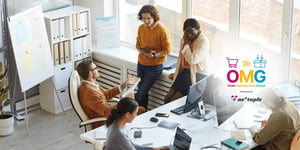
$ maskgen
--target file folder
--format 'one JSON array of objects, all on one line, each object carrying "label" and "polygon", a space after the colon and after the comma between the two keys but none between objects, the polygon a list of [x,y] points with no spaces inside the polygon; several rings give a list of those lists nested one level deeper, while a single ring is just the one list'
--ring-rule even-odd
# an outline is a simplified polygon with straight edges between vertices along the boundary
[{"label": "file folder", "polygon": [[52,20],[51,23],[51,32],[52,42],[56,42],[59,41],[60,37],[59,30],[59,19],[55,19],[57,20]]},{"label": "file folder", "polygon": [[63,40],[65,37],[65,23],[64,18],[60,18],[62,19],[59,19],[59,30],[60,40]]},{"label": "file folder", "polygon": [[87,36],[81,38],[82,40],[82,45],[83,57],[86,57],[88,53],[88,49],[87,44],[88,46],[87,40]]},{"label": "file folder", "polygon": [[58,43],[55,43],[53,46],[53,53],[54,65],[59,65],[60,64],[59,59],[60,61],[59,56],[59,50]]},{"label": "file folder", "polygon": [[77,13],[76,16],[77,32],[77,35],[81,35],[82,34],[81,31],[81,20],[80,22],[81,17],[79,13]]},{"label": "file folder", "polygon": [[78,34],[77,27],[78,29],[77,24],[77,14],[73,14],[72,17],[72,24],[73,36],[79,35]]},{"label": "file folder", "polygon": [[64,59],[66,64],[68,61],[70,61],[70,54],[69,41],[64,41]]},{"label": "file folder", "polygon": [[60,60],[60,64],[64,64],[65,63],[65,59],[64,56],[65,58],[64,53],[64,42],[60,42],[59,45],[59,54]]},{"label": "file folder", "polygon": [[87,12],[84,12],[80,13],[80,18],[79,16],[80,22],[79,20],[80,24],[80,31],[81,29],[80,34],[84,34],[87,33],[88,29],[88,23],[87,25],[88,20],[87,19],[88,13]]}]

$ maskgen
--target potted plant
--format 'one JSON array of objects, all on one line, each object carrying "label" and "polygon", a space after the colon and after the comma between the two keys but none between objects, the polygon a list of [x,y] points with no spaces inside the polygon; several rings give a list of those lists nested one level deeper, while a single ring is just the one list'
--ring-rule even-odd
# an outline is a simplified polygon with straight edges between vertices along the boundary
[{"label": "potted plant", "polygon": [[12,102],[13,101],[8,98],[9,87],[6,75],[8,71],[7,67],[5,71],[3,74],[3,66],[1,61],[0,64],[0,73],[2,73],[0,76],[0,136],[5,136],[9,135],[13,133],[13,126],[14,118],[12,114],[11,113],[7,113],[4,111],[4,107],[10,105]]}]

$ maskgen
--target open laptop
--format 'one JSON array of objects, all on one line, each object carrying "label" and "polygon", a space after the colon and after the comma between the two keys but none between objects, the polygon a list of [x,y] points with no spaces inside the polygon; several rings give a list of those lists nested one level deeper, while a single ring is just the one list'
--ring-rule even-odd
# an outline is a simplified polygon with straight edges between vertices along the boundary
[{"label": "open laptop", "polygon": [[175,136],[174,140],[173,145],[170,146],[170,150],[189,150],[192,139],[192,138],[181,129],[178,127],[177,127]]}]

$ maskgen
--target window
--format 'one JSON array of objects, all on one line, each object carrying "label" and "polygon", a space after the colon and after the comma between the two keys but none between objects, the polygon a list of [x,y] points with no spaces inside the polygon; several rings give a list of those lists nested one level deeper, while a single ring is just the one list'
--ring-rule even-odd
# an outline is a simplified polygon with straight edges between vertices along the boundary
[{"label": "window", "polygon": [[[192,16],[197,19],[199,20],[200,24],[201,31],[207,36],[210,42],[210,62],[212,66],[217,66],[224,65],[220,63],[223,63],[222,59],[225,59],[226,55],[230,49],[228,46],[229,42],[227,41],[226,40],[229,35],[229,29],[228,31],[229,21],[229,0],[215,0],[211,1],[205,0],[192,0]],[[220,71],[220,68],[214,67],[210,67],[211,70],[216,73]]]},{"label": "window", "polygon": [[300,33],[300,1],[294,1],[293,17],[292,32],[292,44],[291,48],[290,65],[290,80],[300,80],[300,75],[299,77],[300,71]]},{"label": "window", "polygon": [[267,62],[266,72],[268,77],[268,81],[272,83],[276,83],[280,81],[279,75],[281,59],[281,37],[282,25],[283,15],[282,17],[283,6],[282,4],[272,0],[265,1],[257,0],[247,1],[249,0],[241,0],[240,17],[240,29],[239,46],[239,50],[244,54],[249,54],[249,56],[254,56],[263,54],[263,56]]},{"label": "window", "polygon": [[180,18],[182,18],[182,1],[180,0],[154,0],[156,1],[150,0],[120,0],[119,3],[120,26],[120,40],[129,44],[135,46],[138,27],[138,26],[143,23],[141,21],[137,19],[137,14],[142,7],[143,5],[148,4],[156,5],[160,12],[161,18],[160,22],[168,29],[171,37],[172,43],[172,53],[178,53],[180,41],[182,33],[182,22]]}]

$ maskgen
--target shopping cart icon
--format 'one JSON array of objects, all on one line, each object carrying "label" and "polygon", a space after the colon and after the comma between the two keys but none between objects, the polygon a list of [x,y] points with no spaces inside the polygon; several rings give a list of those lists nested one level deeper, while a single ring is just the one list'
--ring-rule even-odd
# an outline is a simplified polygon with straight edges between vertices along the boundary
[{"label": "shopping cart icon", "polygon": [[237,68],[238,59],[231,59],[227,57],[225,57],[229,60],[228,61],[229,68]]}]

